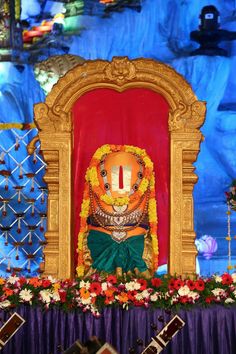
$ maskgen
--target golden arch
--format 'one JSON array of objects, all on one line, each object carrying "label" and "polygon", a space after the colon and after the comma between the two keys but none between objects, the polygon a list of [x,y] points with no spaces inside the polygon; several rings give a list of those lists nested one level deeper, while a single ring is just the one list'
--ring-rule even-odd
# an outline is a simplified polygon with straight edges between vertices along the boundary
[{"label": "golden arch", "polygon": [[98,60],[86,62],[73,68],[59,80],[47,97],[45,103],[35,104],[35,121],[38,128],[41,147],[47,166],[45,180],[48,185],[49,194],[48,201],[48,228],[46,236],[48,242],[44,252],[45,256],[45,272],[61,278],[72,277],[74,272],[72,244],[72,215],[71,172],[71,156],[73,141],[73,131],[71,115],[72,108],[77,99],[86,92],[99,88],[109,88],[121,92],[129,88],[146,88],[159,93],[166,99],[170,107],[168,124],[170,135],[170,235],[169,258],[169,273],[190,274],[195,272],[195,265],[196,249],[194,244],[195,234],[193,226],[193,202],[192,193],[193,187],[197,180],[193,166],[198,154],[202,135],[199,129],[204,122],[205,112],[205,102],[198,101],[190,86],[183,77],[167,65],[153,60],[145,59],[130,60],[126,57],[115,57],[111,62]]}]

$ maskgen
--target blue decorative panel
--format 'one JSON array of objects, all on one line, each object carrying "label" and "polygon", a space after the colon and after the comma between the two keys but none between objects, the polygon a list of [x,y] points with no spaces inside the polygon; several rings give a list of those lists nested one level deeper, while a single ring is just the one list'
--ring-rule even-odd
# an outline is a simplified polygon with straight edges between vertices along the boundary
[{"label": "blue decorative panel", "polygon": [[38,146],[34,154],[30,156],[27,152],[27,145],[37,133],[37,129],[24,130],[14,129],[8,130],[0,130],[0,275],[3,276],[8,272],[19,272],[32,275],[40,271],[40,264],[43,260],[43,248],[45,244],[46,215],[47,195],[46,185],[43,181],[43,176],[45,172],[45,165]]}]

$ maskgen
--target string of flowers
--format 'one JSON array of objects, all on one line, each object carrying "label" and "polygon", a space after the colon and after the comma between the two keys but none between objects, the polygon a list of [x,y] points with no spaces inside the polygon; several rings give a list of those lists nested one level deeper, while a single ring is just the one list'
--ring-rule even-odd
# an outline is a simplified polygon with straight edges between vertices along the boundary
[{"label": "string of flowers", "polygon": [[120,306],[124,309],[128,309],[132,307],[157,308],[161,308],[177,310],[182,307],[190,308],[196,305],[204,306],[212,304],[219,304],[227,306],[236,304],[236,273],[232,274],[225,273],[221,276],[215,275],[209,278],[184,279],[180,277],[171,277],[153,278],[149,280],[141,278],[118,278],[114,275],[106,275],[94,274],[91,278],[70,280],[58,280],[51,277],[43,278],[38,277],[30,278],[21,277],[13,274],[7,278],[0,278],[0,309],[6,309],[13,308],[25,304],[35,306],[40,306],[44,309],[48,309],[54,307],[58,307],[66,311],[75,309],[84,312],[90,312],[95,316],[100,316],[104,307],[109,306]]},{"label": "string of flowers", "polygon": [[[235,267],[236,269],[236,266],[233,266],[231,263],[231,243],[232,239],[231,232],[231,210],[236,211],[236,180],[233,180],[232,185],[231,183],[230,191],[225,193],[227,201],[227,213],[226,211],[227,217],[227,234],[226,239],[228,242],[228,263],[227,270],[231,270]],[[236,236],[233,237],[236,238]]]},{"label": "string of flowers", "polygon": [[[153,168],[153,163],[145,150],[134,146],[126,145],[123,146],[119,145],[112,145],[106,144],[97,149],[92,158],[85,177],[86,181],[85,184],[80,216],[80,229],[78,237],[78,265],[76,269],[78,276],[83,276],[85,268],[84,264],[83,249],[84,239],[88,231],[87,219],[89,215],[90,207],[90,199],[89,190],[90,186],[99,199],[110,205],[120,205],[118,206],[126,205],[140,199],[149,187],[150,189],[150,197],[148,205],[148,212],[153,253],[152,257],[153,261],[153,269],[156,270],[158,265],[158,254],[157,223],[158,219],[157,219],[155,191],[155,178]],[[119,197],[115,198],[105,193],[104,189],[99,185],[98,173],[97,169],[104,156],[113,152],[117,152],[118,151],[122,151],[134,154],[140,158],[144,164],[144,171],[142,180],[137,190],[130,196]]]}]

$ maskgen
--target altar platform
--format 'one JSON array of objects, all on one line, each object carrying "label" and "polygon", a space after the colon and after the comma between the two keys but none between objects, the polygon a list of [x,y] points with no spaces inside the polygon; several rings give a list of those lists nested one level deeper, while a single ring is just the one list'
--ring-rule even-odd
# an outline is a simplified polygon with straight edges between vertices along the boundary
[{"label": "altar platform", "polygon": [[[164,324],[158,320],[158,316],[163,316],[164,322],[168,322],[173,315],[165,312],[163,309],[155,309],[133,308],[126,310],[119,307],[115,308],[108,307],[104,308],[101,317],[97,318],[90,313],[82,313],[77,311],[69,312],[65,312],[61,309],[54,308],[49,310],[44,311],[39,307],[34,308],[26,305],[24,305],[16,310],[26,321],[24,325],[8,343],[2,351],[3,354],[57,354],[62,352],[62,348],[66,349],[72,345],[75,340],[79,339],[84,342],[91,336],[95,335],[112,344],[120,354],[129,354],[129,348],[134,347],[136,354],[141,353],[143,347],[137,344],[137,339],[142,339],[145,344],[148,344],[151,338],[155,333],[152,328],[155,323],[160,331]],[[163,352],[163,354],[234,354],[236,346],[236,307],[226,307],[219,305],[214,305],[207,308],[195,307],[190,310],[184,309],[178,311],[178,315],[186,322],[185,326],[175,336]],[[1,320],[9,318],[9,313],[1,311]]]}]

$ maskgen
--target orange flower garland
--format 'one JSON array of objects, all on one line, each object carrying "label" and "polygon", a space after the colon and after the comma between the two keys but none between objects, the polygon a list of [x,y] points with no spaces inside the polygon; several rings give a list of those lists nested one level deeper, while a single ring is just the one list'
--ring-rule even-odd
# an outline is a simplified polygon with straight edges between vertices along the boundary
[{"label": "orange flower garland", "polygon": [[[131,203],[140,198],[150,187],[150,197],[148,205],[148,213],[150,228],[150,233],[152,241],[153,255],[153,269],[156,270],[158,265],[158,251],[157,228],[157,214],[156,209],[155,186],[155,178],[153,170],[153,164],[151,160],[144,149],[128,145],[121,146],[119,145],[111,145],[107,144],[97,149],[91,160],[90,164],[86,172],[85,180],[86,179],[80,217],[81,217],[80,224],[80,231],[78,237],[78,258],[77,275],[80,277],[84,275],[83,245],[84,239],[88,231],[87,219],[89,215],[90,207],[89,186],[90,186],[99,199],[110,205],[120,205],[120,206]],[[106,155],[118,151],[122,151],[131,153],[141,158],[144,164],[144,172],[142,180],[137,191],[136,191],[130,196],[113,198],[112,196],[108,196],[103,188],[99,184],[97,171],[97,167],[100,163],[104,155]]]}]

